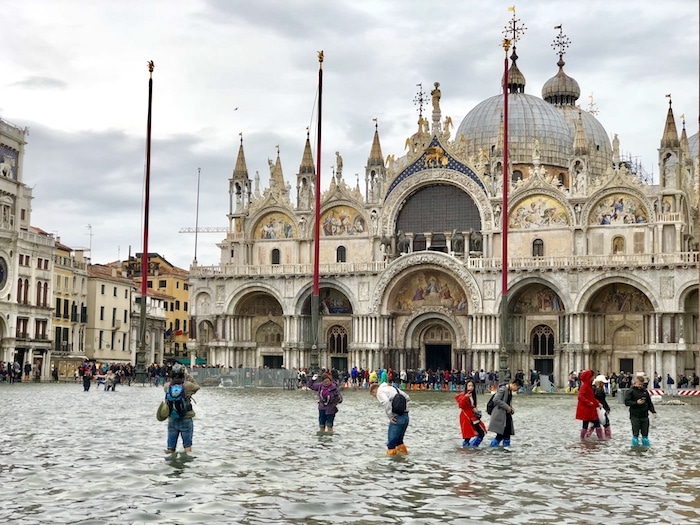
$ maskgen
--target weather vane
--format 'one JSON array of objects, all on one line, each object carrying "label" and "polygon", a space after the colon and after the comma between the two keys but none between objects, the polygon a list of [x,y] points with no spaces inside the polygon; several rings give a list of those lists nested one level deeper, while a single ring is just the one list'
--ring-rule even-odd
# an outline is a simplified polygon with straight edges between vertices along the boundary
[{"label": "weather vane", "polygon": [[528,29],[522,24],[520,19],[516,18],[515,6],[512,6],[507,9],[512,12],[512,17],[508,24],[504,27],[503,33],[505,37],[503,41],[503,47],[507,50],[512,44],[515,49],[515,44],[525,32]]},{"label": "weather vane", "polygon": [[553,29],[559,29],[559,33],[555,38],[551,46],[559,56],[561,60],[570,44],[570,39],[563,32],[562,28],[562,24],[557,25]]},{"label": "weather vane", "polygon": [[418,105],[419,115],[419,120],[422,119],[422,113],[423,105],[425,102],[425,97],[426,93],[422,90],[422,82],[415,85],[419,88],[418,92],[414,100],[414,104]]}]

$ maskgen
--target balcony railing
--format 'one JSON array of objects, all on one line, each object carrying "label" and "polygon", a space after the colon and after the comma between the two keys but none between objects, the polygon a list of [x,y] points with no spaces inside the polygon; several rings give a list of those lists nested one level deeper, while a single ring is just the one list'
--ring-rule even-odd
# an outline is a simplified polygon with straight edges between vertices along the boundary
[{"label": "balcony railing", "polygon": [[[551,257],[526,257],[509,259],[509,271],[514,272],[521,271],[567,269],[595,269],[624,267],[637,268],[645,268],[669,266],[681,267],[694,266],[698,264],[698,252],[679,252],[668,254],[636,254],[590,255]],[[245,277],[295,275],[300,276],[313,274],[313,264],[247,265],[224,264],[226,265],[199,266],[190,268],[190,278],[223,277]],[[320,275],[352,275],[364,273],[372,274],[382,272],[390,263],[383,261],[377,261],[366,263],[327,263],[319,265]],[[476,272],[501,271],[501,258],[458,257],[454,256],[470,270]]]}]

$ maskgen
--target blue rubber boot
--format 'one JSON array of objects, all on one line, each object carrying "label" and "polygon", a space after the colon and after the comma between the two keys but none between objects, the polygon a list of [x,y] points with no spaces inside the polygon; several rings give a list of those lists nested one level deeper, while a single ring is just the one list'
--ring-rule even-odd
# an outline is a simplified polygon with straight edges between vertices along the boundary
[{"label": "blue rubber boot", "polygon": [[499,445],[499,440],[496,438],[494,438],[491,442],[489,446],[490,447],[498,447]]},{"label": "blue rubber boot", "polygon": [[469,444],[470,447],[475,447],[475,448],[479,446],[483,439],[482,437],[477,436],[470,441]]},{"label": "blue rubber boot", "polygon": [[634,436],[632,437],[631,446],[635,447],[639,445],[639,438],[636,436]]},{"label": "blue rubber boot", "polygon": [[511,440],[509,439],[504,439],[503,442],[503,447],[510,447],[511,443]]},{"label": "blue rubber boot", "polygon": [[650,441],[648,437],[644,437],[643,435],[642,440],[642,446],[647,447],[651,446],[650,445]]},{"label": "blue rubber boot", "polygon": [[464,439],[462,445],[462,447],[466,447],[470,446],[470,442],[469,439]]}]

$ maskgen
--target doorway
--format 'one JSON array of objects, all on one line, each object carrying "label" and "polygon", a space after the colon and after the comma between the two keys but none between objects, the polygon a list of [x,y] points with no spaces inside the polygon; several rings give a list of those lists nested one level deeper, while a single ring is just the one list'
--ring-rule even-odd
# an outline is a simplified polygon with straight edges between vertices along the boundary
[{"label": "doorway", "polygon": [[348,357],[331,357],[331,368],[340,371],[348,371]]},{"label": "doorway", "polygon": [[542,375],[548,376],[554,372],[554,359],[539,359],[535,358],[534,361],[534,369]]},{"label": "doorway", "polygon": [[281,369],[283,366],[283,356],[271,355],[273,356],[263,356],[263,364],[265,368],[274,369]]},{"label": "doorway", "polygon": [[624,359],[620,358],[619,361],[619,370],[626,373],[632,374],[634,369],[634,360],[632,359]]},{"label": "doorway", "polygon": [[443,370],[451,370],[451,344],[426,344],[425,348],[426,364],[425,368],[435,371],[439,368]]}]

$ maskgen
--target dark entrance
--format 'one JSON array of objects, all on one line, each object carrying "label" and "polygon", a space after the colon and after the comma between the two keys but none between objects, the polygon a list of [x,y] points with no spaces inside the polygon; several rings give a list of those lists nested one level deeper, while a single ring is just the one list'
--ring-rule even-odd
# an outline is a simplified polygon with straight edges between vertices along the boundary
[{"label": "dark entrance", "polygon": [[548,375],[554,372],[554,359],[535,359],[534,364],[535,370],[539,372],[542,375]]},{"label": "dark entrance", "polygon": [[264,367],[271,369],[281,369],[283,366],[283,356],[278,356],[272,355],[274,356],[263,356],[263,363]]},{"label": "dark entrance", "polygon": [[634,360],[632,359],[619,359],[619,370],[628,373],[633,373],[634,364]]},{"label": "dark entrance", "polygon": [[443,370],[451,370],[451,345],[439,344],[425,344],[426,360],[426,369],[430,369],[434,371],[439,368]]},{"label": "dark entrance", "polygon": [[335,369],[339,371],[348,371],[348,357],[331,357],[331,368]]}]

